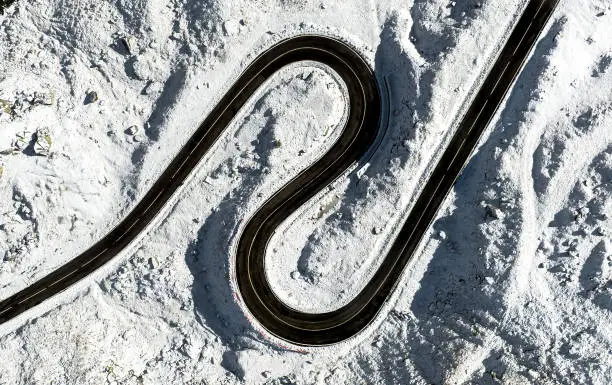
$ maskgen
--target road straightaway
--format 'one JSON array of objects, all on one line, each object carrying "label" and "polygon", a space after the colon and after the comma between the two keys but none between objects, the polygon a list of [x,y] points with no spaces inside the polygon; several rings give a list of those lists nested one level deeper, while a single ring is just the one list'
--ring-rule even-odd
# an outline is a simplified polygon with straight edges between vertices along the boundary
[{"label": "road straightaway", "polygon": [[348,117],[341,135],[328,152],[284,186],[262,205],[246,224],[238,242],[235,267],[235,277],[241,299],[249,312],[263,328],[276,337],[297,345],[318,346],[336,343],[356,335],[373,321],[391,295],[443,202],[514,81],[560,0],[530,0],[498,57],[417,199],[391,248],[372,278],[355,298],[339,309],[324,313],[305,313],[287,306],[272,291],[265,273],[265,258],[267,245],[276,228],[296,210],[365,156],[376,141],[381,120],[381,101],[378,84],[374,73],[366,61],[347,44],[329,37],[309,35],[290,38],[280,42],[258,56],[241,75],[187,142],[147,193],[126,218],[107,235],[82,254],[23,290],[0,302],[0,323],[4,323],[76,283],[103,265],[124,249],[151,223],[249,99],[263,83],[279,70],[289,64],[306,60],[319,62],[332,68],[345,83],[349,99]]}]

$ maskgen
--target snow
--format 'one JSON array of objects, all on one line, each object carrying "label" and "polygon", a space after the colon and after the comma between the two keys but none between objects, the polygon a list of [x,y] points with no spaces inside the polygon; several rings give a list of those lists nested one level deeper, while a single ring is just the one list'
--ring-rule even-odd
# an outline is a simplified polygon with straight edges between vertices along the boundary
[{"label": "snow", "polygon": [[[260,89],[141,240],[82,283],[1,328],[0,349],[6,358],[0,364],[0,383],[326,383],[610,383],[612,243],[612,41],[612,7],[604,0],[563,1],[509,96],[495,118],[393,296],[375,323],[356,338],[330,348],[302,350],[276,343],[249,318],[235,292],[231,258],[243,224],[270,194],[331,147],[346,116],[345,89],[332,70],[304,61],[283,70]],[[6,298],[70,259],[109,231],[136,203],[235,78],[257,54],[285,36],[309,32],[330,34],[348,41],[371,62],[389,100],[388,125],[380,146],[363,167],[350,171],[288,219],[270,242],[266,270],[277,296],[290,305],[308,311],[329,311],[349,301],[365,284],[384,255],[423,184],[524,2],[464,1],[310,1],[306,0],[93,2],[41,0],[12,5],[0,19],[0,193],[0,298]]]}]

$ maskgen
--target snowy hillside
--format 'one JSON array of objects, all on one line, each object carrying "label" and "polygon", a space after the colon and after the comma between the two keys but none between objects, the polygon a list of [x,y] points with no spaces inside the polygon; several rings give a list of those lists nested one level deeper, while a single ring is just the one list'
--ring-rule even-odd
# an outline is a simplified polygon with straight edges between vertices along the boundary
[{"label": "snowy hillside", "polygon": [[[611,383],[612,370],[612,124],[612,6],[604,0],[562,2],[421,247],[387,309],[374,326],[358,337],[330,348],[299,350],[279,346],[250,323],[236,299],[229,269],[240,225],[274,192],[333,145],[346,116],[346,89],[332,70],[306,61],[284,69],[258,91],[199,167],[192,179],[140,241],[81,284],[0,328],[0,384],[74,384],[253,383],[284,384]],[[349,42],[368,59],[389,96],[389,124],[382,143],[365,168],[352,170],[290,218],[276,234],[268,248],[267,274],[279,299],[300,310],[327,311],[345,305],[368,281],[467,105],[524,5],[524,1],[428,0],[391,1],[229,0],[113,1],[40,0],[15,3],[0,16],[0,227],[0,298],[8,297],[69,260],[107,233],[138,201],[237,76],[259,52],[287,36],[303,33],[326,33]]]}]

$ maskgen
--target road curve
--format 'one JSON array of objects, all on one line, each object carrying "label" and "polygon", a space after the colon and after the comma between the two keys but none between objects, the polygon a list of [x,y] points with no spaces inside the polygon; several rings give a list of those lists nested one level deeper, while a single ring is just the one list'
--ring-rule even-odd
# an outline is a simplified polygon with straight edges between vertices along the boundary
[{"label": "road curve", "polygon": [[350,101],[349,115],[340,137],[330,150],[271,197],[249,220],[238,243],[236,258],[236,280],[241,298],[248,310],[267,331],[279,338],[295,344],[317,346],[335,343],[355,335],[372,321],[394,289],[404,269],[489,122],[508,91],[559,0],[531,0],[433,172],[418,198],[396,240],[371,280],[351,302],[336,311],[318,314],[304,313],[291,308],[278,299],[271,289],[265,274],[265,253],[267,244],[277,226],[293,212],[365,155],[377,137],[381,104],[376,77],[366,61],[345,43],[328,37],[307,35],[291,38],[280,42],[257,57],[241,75],[187,142],[143,198],[116,228],[90,248],[63,266],[21,291],[0,302],[0,325],[74,284],[110,260],[135,239],[156,216],[223,132],[252,94],[271,76],[286,65],[303,60],[318,61],[334,69],[346,84]]},{"label": "road curve", "polygon": [[242,298],[251,313],[268,332],[282,339],[300,345],[328,345],[347,339],[365,328],[376,316],[396,286],[406,266],[475,147],[481,135],[489,123],[514,81],[557,4],[558,0],[531,0],[527,6],[492,68],[419,196],[390,250],[373,276],[357,296],[344,306],[334,311],[316,314],[297,311],[286,305],[275,295],[268,282],[265,271],[265,257],[267,244],[277,227],[292,213],[340,174],[346,167],[364,153],[373,137],[369,132],[373,123],[373,118],[358,132],[354,142],[344,141],[311,168],[305,171],[273,196],[258,210],[245,227],[237,249],[236,278]]},{"label": "road curve", "polygon": [[330,151],[318,162],[301,175],[322,174],[317,180],[329,180],[329,166],[334,165],[335,176],[362,155],[376,137],[379,117],[380,101],[376,79],[370,67],[364,59],[345,43],[328,37],[306,35],[287,39],[280,42],[261,54],[248,66],[222,98],[141,200],[117,226],[101,240],[69,262],[23,290],[0,302],[0,324],[5,322],[74,284],[107,262],[132,242],[155,217],[221,135],[247,101],[263,83],[282,68],[293,63],[305,60],[320,62],[335,70],[345,84],[348,92],[350,104],[347,120],[341,136]]}]

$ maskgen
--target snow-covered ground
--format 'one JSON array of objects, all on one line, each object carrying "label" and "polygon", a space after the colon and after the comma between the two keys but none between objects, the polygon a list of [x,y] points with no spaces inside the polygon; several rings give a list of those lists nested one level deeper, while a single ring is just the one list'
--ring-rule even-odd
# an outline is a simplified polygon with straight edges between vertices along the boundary
[{"label": "snow-covered ground", "polygon": [[[142,240],[84,283],[0,329],[0,384],[200,383],[339,384],[376,383],[610,383],[612,379],[612,45],[612,6],[605,0],[563,1],[507,100],[457,184],[389,307],[374,327],[355,339],[331,348],[297,351],[277,346],[249,322],[234,294],[230,264],[240,225],[272,193],[331,146],[345,117],[344,87],[328,69],[306,61],[284,69],[255,95],[168,209]],[[257,53],[285,36],[307,32],[326,33],[346,39],[367,57],[390,95],[389,125],[382,143],[365,168],[350,172],[289,219],[270,244],[266,271],[277,294],[290,305],[303,310],[322,311],[342,306],[363,286],[379,262],[456,123],[524,2],[415,0],[403,1],[216,0],[120,1],[42,0],[16,3],[0,19],[0,288],[0,299],[18,291],[71,258],[101,237],[131,209],[233,80]]]}]

